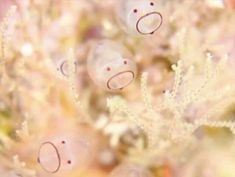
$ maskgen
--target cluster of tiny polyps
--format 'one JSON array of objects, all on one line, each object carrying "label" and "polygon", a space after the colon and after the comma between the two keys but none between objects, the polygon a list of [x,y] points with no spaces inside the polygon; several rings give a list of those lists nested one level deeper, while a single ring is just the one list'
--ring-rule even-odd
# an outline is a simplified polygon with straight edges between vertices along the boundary
[{"label": "cluster of tiny polyps", "polygon": [[[125,114],[133,124],[134,123],[146,133],[149,141],[149,149],[153,148],[157,150],[164,145],[171,145],[168,143],[175,143],[186,139],[195,132],[198,128],[203,126],[229,128],[235,135],[235,122],[229,121],[216,120],[221,113],[234,103],[235,99],[231,96],[234,91],[234,85],[232,84],[219,87],[218,90],[211,90],[221,83],[220,74],[224,75],[227,67],[226,65],[227,55],[217,63],[212,60],[212,56],[208,53],[204,73],[198,81],[193,66],[184,71],[181,60],[178,61],[177,65],[173,65],[172,68],[175,72],[174,83],[172,90],[166,90],[161,101],[160,105],[156,106],[152,104],[152,98],[147,88],[147,73],[143,73],[141,79],[141,88],[144,106],[142,110],[137,112],[129,106],[126,103],[123,98],[119,97],[109,98],[107,102],[111,113],[114,114]],[[208,104],[207,110],[199,117],[193,117],[193,120],[187,120],[186,113],[188,109],[198,103],[202,104],[204,103]],[[211,101],[217,103],[211,105]]]},{"label": "cluster of tiny polyps", "polygon": [[[123,122],[138,128],[146,136],[147,144],[143,149],[144,153],[160,154],[175,145],[180,146],[182,142],[186,143],[192,139],[197,138],[196,132],[200,127],[228,128],[235,135],[235,122],[232,120],[218,120],[221,116],[235,101],[235,87],[234,83],[223,83],[232,75],[227,65],[228,56],[226,54],[218,62],[211,53],[207,52],[204,57],[203,69],[197,66],[191,66],[185,65],[183,58],[171,67],[174,72],[174,81],[170,90],[166,90],[159,96],[160,100],[155,100],[153,95],[148,87],[148,72],[142,73],[140,80],[140,86],[142,101],[138,101],[138,110],[132,102],[127,102],[125,98],[120,96],[115,96],[107,98],[107,105],[111,119],[105,126],[101,126],[104,132],[107,124],[110,125],[117,122]],[[54,130],[41,136],[45,136],[41,142],[37,144],[37,163],[46,174],[61,175],[77,166],[85,166],[91,158],[95,144],[90,136],[80,132],[78,133],[67,127],[66,131],[61,130],[57,131],[58,126],[56,121],[54,122]],[[87,71],[93,82],[105,91],[120,91],[132,84],[137,75],[137,62],[133,60],[134,56],[122,45],[116,42],[109,40],[101,40],[92,47],[87,58]],[[122,0],[119,8],[120,18],[120,23],[125,26],[124,30],[129,33],[137,35],[153,35],[159,28],[162,25],[163,17],[161,13],[155,11],[156,5],[153,1],[141,0],[137,2],[133,0]],[[59,65],[57,68],[61,76],[68,84],[76,105],[78,109],[81,109],[81,116],[85,119],[90,116],[83,110],[83,106],[76,88],[76,75],[78,64],[74,59],[73,51],[69,49],[68,60],[60,60]],[[134,162],[127,158],[127,162],[123,162],[110,173],[110,177],[122,176],[125,177],[149,177],[153,176],[150,171],[141,164],[141,159],[135,158]],[[25,163],[20,161],[20,157],[15,154],[11,168],[15,170],[11,175],[19,177],[26,176],[36,176],[36,172],[25,167]],[[30,136],[28,122],[24,121],[20,130],[15,131],[20,140]],[[88,119],[89,126],[95,129],[99,121]],[[6,29],[7,21],[3,21],[3,25],[1,25],[2,37],[4,43],[4,34]],[[4,50],[4,45],[2,42],[2,59],[5,58]],[[12,14],[13,8],[7,16],[6,19]],[[184,50],[182,47],[179,53],[183,54]],[[113,129],[110,134],[116,133]],[[31,49],[29,44],[26,48]]]}]

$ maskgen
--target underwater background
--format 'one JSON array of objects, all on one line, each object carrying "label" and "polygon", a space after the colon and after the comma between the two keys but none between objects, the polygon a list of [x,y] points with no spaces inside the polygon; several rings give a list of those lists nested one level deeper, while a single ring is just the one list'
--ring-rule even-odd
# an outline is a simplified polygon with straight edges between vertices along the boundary
[{"label": "underwater background", "polygon": [[0,0],[0,177],[146,177],[235,177],[235,0],[230,0]]}]

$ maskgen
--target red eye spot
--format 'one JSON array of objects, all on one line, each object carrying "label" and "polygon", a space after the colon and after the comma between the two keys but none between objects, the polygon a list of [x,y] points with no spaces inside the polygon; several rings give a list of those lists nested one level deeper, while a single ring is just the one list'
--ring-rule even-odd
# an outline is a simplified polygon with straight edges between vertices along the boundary
[{"label": "red eye spot", "polygon": [[112,69],[109,67],[107,67],[107,71],[110,71]]},{"label": "red eye spot", "polygon": [[69,160],[66,162],[69,164],[71,164],[71,161]]},{"label": "red eye spot", "polygon": [[127,63],[127,61],[124,61],[125,66]]},{"label": "red eye spot", "polygon": [[136,12],[139,10],[135,9],[133,11],[134,13],[138,13]]},{"label": "red eye spot", "polygon": [[65,144],[65,141],[60,142],[63,144]]},{"label": "red eye spot", "polygon": [[152,2],[149,4],[152,6],[154,6],[154,3]]}]

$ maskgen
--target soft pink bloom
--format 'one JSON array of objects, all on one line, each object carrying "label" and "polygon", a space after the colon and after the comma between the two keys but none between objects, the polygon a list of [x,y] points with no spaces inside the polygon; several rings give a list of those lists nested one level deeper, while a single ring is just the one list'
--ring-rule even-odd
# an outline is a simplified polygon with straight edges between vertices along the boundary
[{"label": "soft pink bloom", "polygon": [[2,20],[5,16],[11,6],[15,5],[18,6],[18,1],[16,0],[3,0],[1,1],[0,2],[0,21],[2,21]]},{"label": "soft pink bloom", "polygon": [[230,8],[235,9],[235,0],[225,0],[225,3],[226,7]]}]

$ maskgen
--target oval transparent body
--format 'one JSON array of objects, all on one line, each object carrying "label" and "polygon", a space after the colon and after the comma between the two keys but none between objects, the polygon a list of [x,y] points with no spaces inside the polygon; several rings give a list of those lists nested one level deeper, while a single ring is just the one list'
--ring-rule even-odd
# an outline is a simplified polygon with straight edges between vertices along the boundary
[{"label": "oval transparent body", "polygon": [[43,170],[49,173],[62,173],[66,171],[71,170],[76,166],[79,166],[85,164],[87,160],[90,155],[90,142],[84,138],[77,138],[66,135],[67,136],[61,136],[48,138],[48,139],[41,143],[38,153],[38,162]]},{"label": "oval transparent body", "polygon": [[107,40],[103,40],[103,41],[98,42],[91,51],[88,58],[87,65],[88,72],[91,78],[96,84],[105,89],[111,91],[117,91],[122,89],[126,87],[130,84],[131,84],[134,79],[136,76],[136,64],[132,59],[131,61],[131,56],[127,49],[123,46],[115,42]]},{"label": "oval transparent body", "polygon": [[158,11],[161,9],[157,6],[159,6],[155,1],[147,0],[137,0],[139,1],[133,0],[120,0],[119,4],[117,7],[117,11],[116,11],[119,18],[119,21],[121,25],[127,32],[135,34],[145,35],[149,35],[153,34],[159,29],[162,24],[163,20],[162,14]]}]

